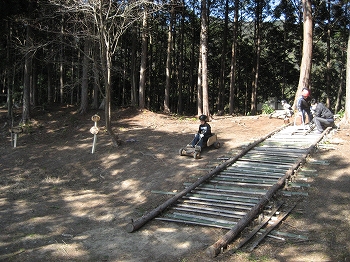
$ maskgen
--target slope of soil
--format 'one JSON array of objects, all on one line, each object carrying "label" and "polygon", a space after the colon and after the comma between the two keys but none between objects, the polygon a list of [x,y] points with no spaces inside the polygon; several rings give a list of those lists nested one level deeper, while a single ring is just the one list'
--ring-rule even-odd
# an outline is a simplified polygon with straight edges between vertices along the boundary
[{"label": "slope of soil", "polygon": [[[33,112],[32,125],[19,135],[16,148],[11,146],[9,127],[4,108],[0,112],[0,148],[1,152],[0,207],[1,230],[0,235],[0,261],[296,261],[350,261],[349,229],[350,224],[349,207],[350,192],[349,131],[345,126],[328,139],[332,149],[319,149],[313,157],[328,161],[323,165],[312,165],[317,171],[317,177],[312,178],[307,197],[299,197],[296,208],[281,225],[281,230],[298,232],[308,236],[308,240],[290,240],[284,241],[268,238],[250,254],[244,250],[234,253],[229,250],[215,258],[209,258],[204,251],[224,234],[226,230],[152,221],[134,233],[127,233],[125,227],[130,220],[138,218],[164,202],[170,196],[152,193],[152,191],[177,192],[183,190],[183,182],[192,182],[205,174],[207,169],[213,166],[219,157],[232,155],[240,151],[243,146],[284,125],[281,119],[270,119],[266,116],[252,117],[214,117],[210,124],[222,144],[220,149],[205,149],[199,160],[178,155],[179,149],[190,142],[199,125],[196,117],[178,117],[131,109],[118,110],[113,116],[113,128],[123,142],[119,148],[112,147],[111,141],[103,128],[103,112],[99,111],[83,116],[76,113],[76,109],[68,107]],[[90,117],[97,112],[102,117],[98,125],[102,127],[97,137],[96,152],[91,154],[93,136],[89,131],[93,124]]]}]

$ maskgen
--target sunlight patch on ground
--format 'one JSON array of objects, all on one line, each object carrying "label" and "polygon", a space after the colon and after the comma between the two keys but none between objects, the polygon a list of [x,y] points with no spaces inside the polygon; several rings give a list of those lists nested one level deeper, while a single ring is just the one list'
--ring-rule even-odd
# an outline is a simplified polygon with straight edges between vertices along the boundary
[{"label": "sunlight patch on ground", "polygon": [[191,242],[187,241],[184,242],[180,243],[179,242],[176,246],[176,248],[185,249],[187,249],[191,247]]},{"label": "sunlight patch on ground", "polygon": [[72,196],[68,196],[64,197],[64,201],[66,202],[67,207],[71,209],[71,215],[78,216],[76,217],[92,216],[94,212],[95,211],[102,208],[107,206],[107,201],[106,196],[102,195],[99,195],[95,193],[86,192],[85,194],[83,193],[78,195]]},{"label": "sunlight patch on ground", "polygon": [[323,253],[323,251],[318,251],[318,247],[315,246],[313,251],[298,253],[297,255],[295,252],[295,248],[285,248],[283,253],[282,253],[280,257],[287,259],[285,261],[301,262],[312,261],[325,262],[332,261],[332,260],[328,255]]},{"label": "sunlight patch on ground", "polygon": [[50,257],[56,257],[57,261],[63,259],[77,259],[88,256],[90,254],[85,250],[84,250],[82,246],[76,243],[73,243],[69,244],[62,242],[63,243],[58,243],[45,246],[42,247],[39,252],[44,254],[46,253],[50,254]]},{"label": "sunlight patch on ground", "polygon": [[14,212],[15,215],[18,215],[26,213],[31,210],[30,209],[30,208],[27,201],[23,200],[17,200],[19,201],[15,201],[13,205],[12,203],[12,208]]},{"label": "sunlight patch on ground", "polygon": [[87,149],[88,147],[92,148],[92,141],[91,144],[85,143],[81,143],[76,145],[75,147],[78,148],[83,149]]},{"label": "sunlight patch on ground", "polygon": [[128,180],[124,180],[120,185],[121,188],[124,189],[130,189],[130,187],[138,187],[140,185],[140,181],[132,179],[126,179]]},{"label": "sunlight patch on ground", "polygon": [[126,199],[133,199],[133,200],[138,202],[138,203],[142,202],[146,200],[146,197],[143,196],[144,192],[145,191],[140,189],[142,189],[142,184],[141,186],[140,181],[133,179],[129,179],[122,181],[122,182],[115,185],[114,186],[113,188],[118,192],[123,192],[123,198]]},{"label": "sunlight patch on ground", "polygon": [[43,183],[52,184],[56,184],[54,185],[60,184],[62,184],[68,181],[66,180],[62,180],[58,177],[54,177],[48,176],[44,179]]},{"label": "sunlight patch on ground", "polygon": [[168,233],[176,232],[176,229],[174,228],[156,228],[156,231]]}]

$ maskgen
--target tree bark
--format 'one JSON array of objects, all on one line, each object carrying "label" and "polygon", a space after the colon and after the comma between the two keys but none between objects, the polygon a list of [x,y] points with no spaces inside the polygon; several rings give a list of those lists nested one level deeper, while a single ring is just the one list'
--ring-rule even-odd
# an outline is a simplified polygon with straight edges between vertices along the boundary
[{"label": "tree bark", "polygon": [[[8,110],[7,111],[7,117],[8,119],[12,118],[13,114],[12,109],[13,111],[13,95],[12,97],[14,85],[12,84],[11,86],[10,71],[10,54],[12,39],[12,24],[8,21],[6,21],[7,33],[8,31],[6,42],[7,40],[6,49],[6,59],[7,67],[5,75],[5,85],[3,85],[7,87],[7,102],[6,100]],[[14,74],[14,70],[13,70],[13,76]],[[15,69],[15,67],[12,68]]]},{"label": "tree bark", "polygon": [[251,95],[251,114],[254,115],[256,114],[257,96],[258,83],[259,75],[260,60],[261,46],[261,39],[262,9],[262,5],[261,0],[257,0],[255,23],[255,58],[253,70],[252,92]]},{"label": "tree bark", "polygon": [[348,123],[350,122],[350,29],[349,32],[347,47],[347,53],[346,72],[346,96],[345,109],[344,120],[347,124]]},{"label": "tree bark", "polygon": [[24,124],[28,123],[30,119],[30,87],[31,83],[32,63],[32,51],[30,51],[32,47],[32,29],[30,25],[27,25],[26,30],[27,28],[26,41],[26,48],[25,52],[26,52],[25,56],[24,71],[23,95],[23,103],[22,118],[21,122]]},{"label": "tree bark", "polygon": [[142,32],[142,42],[141,61],[140,72],[139,93],[139,108],[144,110],[145,106],[145,94],[146,74],[147,54],[147,47],[148,43],[147,30],[148,25],[147,18],[147,13],[148,12],[144,11],[143,19]]},{"label": "tree bark", "polygon": [[300,69],[300,73],[298,87],[295,97],[294,102],[293,108],[295,109],[299,95],[303,88],[310,88],[311,90],[310,83],[310,76],[312,64],[312,55],[313,33],[312,9],[311,0],[302,0],[303,14],[303,44],[302,59]]},{"label": "tree bark", "polygon": [[131,72],[130,76],[131,86],[131,104],[132,106],[136,106],[137,104],[137,81],[136,76],[137,78],[136,69],[136,64],[137,38],[136,26],[132,26],[131,31],[132,36],[131,43],[131,68],[130,67]]},{"label": "tree bark", "polygon": [[88,89],[89,61],[89,56],[88,58],[90,47],[90,43],[89,39],[85,38],[84,45],[83,64],[82,73],[81,92],[81,100],[80,107],[78,111],[79,113],[83,114],[87,113],[88,107]]},{"label": "tree bark", "polygon": [[327,0],[327,15],[328,19],[326,29],[327,29],[326,33],[327,39],[326,38],[327,51],[326,58],[327,62],[326,67],[326,105],[329,109],[331,107],[330,103],[329,90],[329,86],[331,86],[331,53],[330,55],[331,49],[330,43],[331,39],[331,23],[332,23],[330,15],[331,10],[330,4],[330,0]]},{"label": "tree bark", "polygon": [[202,113],[208,116],[209,118],[210,114],[209,108],[208,81],[208,64],[207,60],[208,56],[207,52],[208,48],[208,18],[207,13],[208,13],[206,0],[201,0],[201,46],[202,68],[202,79],[203,105],[203,109]]},{"label": "tree bark", "polygon": [[99,45],[95,44],[93,50],[93,58],[94,56],[93,63],[93,73],[94,77],[93,90],[93,97],[92,108],[95,109],[99,108],[99,102],[100,84],[100,75],[98,65],[98,60],[99,62],[98,55],[98,46]]},{"label": "tree bark", "polygon": [[175,17],[175,14],[174,5],[172,5],[171,10],[171,15],[168,28],[168,34],[167,49],[166,70],[166,78],[164,98],[164,102],[163,104],[165,113],[170,113],[170,107],[169,102],[170,92],[171,76],[172,78],[171,71],[172,50],[173,48],[172,42],[173,36],[173,25]]},{"label": "tree bark", "polygon": [[183,95],[182,91],[183,87],[183,70],[184,50],[184,33],[185,35],[184,28],[184,21],[185,19],[183,14],[182,12],[181,21],[180,40],[180,50],[178,68],[178,93],[177,112],[179,114],[183,114]]},{"label": "tree bark", "polygon": [[203,113],[203,101],[202,84],[202,50],[201,45],[200,43],[199,54],[198,69],[197,86],[197,111],[198,115],[204,114]]},{"label": "tree bark", "polygon": [[239,0],[235,0],[234,12],[235,12],[234,18],[233,29],[233,38],[231,51],[232,53],[231,61],[230,74],[230,84],[229,105],[229,113],[232,115],[234,112],[234,99],[235,95],[236,77],[236,72],[237,42],[238,22],[239,9],[239,5],[240,1]]},{"label": "tree bark", "polygon": [[229,0],[226,0],[225,5],[225,12],[224,25],[223,40],[221,56],[220,61],[220,73],[218,87],[217,109],[217,113],[221,116],[224,112],[224,105],[225,101],[224,97],[225,89],[225,74],[226,68],[225,66],[226,62],[227,44],[228,30],[228,26]]},{"label": "tree bark", "polygon": [[60,103],[63,104],[64,100],[64,80],[63,73],[64,75],[63,62],[64,45],[63,41],[64,21],[63,16],[62,14],[61,21],[61,26],[60,43],[61,41],[60,50],[60,55],[59,68],[60,76],[59,74],[60,86]]}]

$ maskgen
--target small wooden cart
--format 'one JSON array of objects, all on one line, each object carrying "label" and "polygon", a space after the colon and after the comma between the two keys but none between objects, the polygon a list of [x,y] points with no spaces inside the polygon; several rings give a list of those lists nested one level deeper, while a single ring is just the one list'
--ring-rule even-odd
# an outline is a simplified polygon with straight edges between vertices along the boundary
[{"label": "small wooden cart", "polygon": [[[193,147],[188,145],[187,146],[180,149],[179,152],[180,156],[191,156],[197,159],[200,157],[201,149],[200,147],[196,145],[197,146]],[[218,149],[221,145],[219,141],[217,140],[217,136],[218,135],[214,134],[212,136],[208,138],[207,143],[203,144],[203,147],[207,147],[214,146],[214,148]]]}]

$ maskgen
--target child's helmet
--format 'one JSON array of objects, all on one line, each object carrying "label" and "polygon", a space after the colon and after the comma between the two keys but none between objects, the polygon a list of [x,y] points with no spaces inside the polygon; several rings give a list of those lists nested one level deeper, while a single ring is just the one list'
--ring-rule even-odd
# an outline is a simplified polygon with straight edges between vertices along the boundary
[{"label": "child's helmet", "polygon": [[199,115],[199,120],[202,121],[206,121],[207,120],[207,116],[205,115],[201,115],[200,117]]}]

